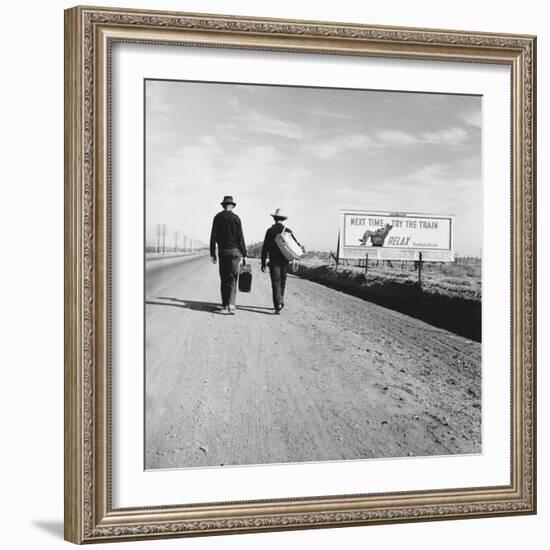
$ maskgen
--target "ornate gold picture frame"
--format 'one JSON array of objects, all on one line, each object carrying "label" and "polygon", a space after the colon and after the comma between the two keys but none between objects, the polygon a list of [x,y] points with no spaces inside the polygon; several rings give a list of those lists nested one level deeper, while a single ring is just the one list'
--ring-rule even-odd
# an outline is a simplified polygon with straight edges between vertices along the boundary
[{"label": "ornate gold picture frame", "polygon": [[[86,7],[74,7],[65,12],[65,522],[65,540],[82,543],[248,532],[528,514],[536,513],[536,435],[535,308],[536,237],[535,156],[536,38],[531,36],[374,26]],[[112,395],[111,388],[111,255],[110,230],[112,221],[111,194],[111,51],[116,43],[127,43],[299,53],[507,65],[511,72],[511,258],[511,438],[510,485],[403,492],[254,500],[126,508],[112,507],[111,422]]]}]

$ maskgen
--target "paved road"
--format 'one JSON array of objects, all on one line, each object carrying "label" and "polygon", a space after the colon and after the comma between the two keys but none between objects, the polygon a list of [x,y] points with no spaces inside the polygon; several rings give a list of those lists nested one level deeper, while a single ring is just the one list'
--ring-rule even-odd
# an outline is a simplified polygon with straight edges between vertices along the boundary
[{"label": "paved road", "polygon": [[258,262],[253,260],[253,292],[239,295],[237,316],[219,314],[219,277],[208,256],[151,261],[146,274],[146,468],[165,468],[311,461],[481,452],[481,345],[385,308],[296,277],[288,278],[285,310],[280,317],[273,314],[268,274],[261,274]]}]

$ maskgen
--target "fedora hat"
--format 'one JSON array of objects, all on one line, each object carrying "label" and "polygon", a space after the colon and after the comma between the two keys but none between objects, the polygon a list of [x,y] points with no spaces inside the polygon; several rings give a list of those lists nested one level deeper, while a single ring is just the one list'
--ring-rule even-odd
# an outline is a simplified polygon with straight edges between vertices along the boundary
[{"label": "fedora hat", "polygon": [[288,218],[283,208],[277,208],[274,213],[271,214],[272,217],[284,220]]},{"label": "fedora hat", "polygon": [[220,204],[223,206],[227,204],[232,204],[236,207],[236,203],[234,201],[232,196],[224,196],[223,200]]}]

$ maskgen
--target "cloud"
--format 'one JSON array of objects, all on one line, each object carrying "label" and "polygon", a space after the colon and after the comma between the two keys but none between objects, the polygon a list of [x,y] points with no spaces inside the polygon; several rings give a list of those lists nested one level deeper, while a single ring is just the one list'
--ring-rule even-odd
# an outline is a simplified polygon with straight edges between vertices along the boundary
[{"label": "cloud", "polygon": [[258,178],[265,178],[272,172],[274,168],[280,167],[283,159],[278,151],[274,146],[270,145],[259,144],[242,148],[236,156],[223,158],[223,176],[226,181],[233,185],[237,184],[241,189],[243,183],[249,181],[251,186],[255,186],[256,192],[259,191]]},{"label": "cloud", "polygon": [[482,120],[482,114],[481,109],[474,109],[472,110],[467,110],[459,113],[458,118],[463,122],[470,126],[477,128],[481,128]]},{"label": "cloud", "polygon": [[450,178],[449,168],[439,163],[433,163],[421,167],[399,179],[399,185],[408,184],[417,184],[423,186],[431,186],[435,185],[439,186],[446,179]]},{"label": "cloud", "polygon": [[454,127],[432,132],[423,132],[420,136],[421,143],[436,145],[446,145],[455,146],[463,143],[469,138],[469,132],[463,128],[459,127]]},{"label": "cloud", "polygon": [[233,117],[232,121],[217,124],[216,128],[216,132],[225,139],[231,141],[241,143],[248,142],[252,140],[257,141],[259,133],[267,138],[272,137],[295,141],[304,140],[308,137],[306,130],[301,126],[293,122],[283,120],[277,117],[251,110],[245,112],[240,112],[237,118]]},{"label": "cloud", "polygon": [[361,134],[350,134],[333,138],[317,144],[309,144],[305,146],[304,150],[322,159],[328,159],[333,158],[345,152],[352,151],[365,151],[374,145],[372,139],[365,135]]},{"label": "cloud", "polygon": [[304,112],[306,112],[308,116],[312,116],[318,118],[324,118],[337,121],[351,121],[355,120],[355,116],[349,113],[339,112],[328,110],[308,110]]},{"label": "cloud", "polygon": [[331,191],[337,203],[348,205],[354,204],[382,210],[387,209],[410,211],[421,211],[428,212],[434,208],[442,213],[452,213],[453,209],[463,207],[464,201],[478,204],[480,199],[481,187],[480,177],[465,177],[461,174],[457,174],[453,165],[438,163],[431,163],[420,167],[407,173],[391,178],[382,178],[363,182],[358,180],[339,185]]},{"label": "cloud", "polygon": [[456,146],[465,143],[469,137],[469,133],[466,129],[459,127],[443,128],[436,131],[429,131],[414,133],[405,132],[400,130],[391,129],[381,130],[375,134],[375,140],[378,147],[402,147],[416,145]]},{"label": "cloud", "polygon": [[312,154],[322,159],[332,159],[344,153],[352,151],[373,151],[386,149],[428,145],[439,146],[457,146],[466,142],[469,138],[468,130],[458,127],[452,127],[435,131],[412,133],[394,129],[386,129],[375,132],[372,136],[365,134],[351,134],[338,136],[315,144],[309,143],[304,147],[304,151]]},{"label": "cloud", "polygon": [[285,121],[281,119],[267,114],[254,111],[250,111],[238,120],[238,127],[247,131],[257,133],[267,134],[279,137],[296,140],[305,139],[307,135],[304,129],[294,122]]},{"label": "cloud", "polygon": [[216,137],[207,135],[208,136],[203,136],[199,137],[197,141],[199,145],[203,147],[211,154],[216,154],[222,152],[219,146],[218,141]]},{"label": "cloud", "polygon": [[147,191],[167,196],[171,193],[192,193],[201,186],[219,177],[219,161],[225,156],[215,136],[206,135],[198,138],[194,144],[173,147],[169,150],[161,147],[151,147],[147,150],[146,173]]},{"label": "cloud", "polygon": [[405,146],[417,144],[421,142],[418,136],[399,130],[389,129],[379,131],[375,135],[375,140],[378,146]]}]

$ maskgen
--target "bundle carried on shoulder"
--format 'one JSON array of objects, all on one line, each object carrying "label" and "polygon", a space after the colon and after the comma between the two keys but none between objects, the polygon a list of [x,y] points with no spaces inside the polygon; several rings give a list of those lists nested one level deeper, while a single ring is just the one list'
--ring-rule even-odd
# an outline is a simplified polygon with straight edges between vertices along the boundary
[{"label": "bundle carried on shoulder", "polygon": [[285,228],[282,232],[276,235],[274,240],[279,249],[285,258],[289,261],[298,259],[302,256],[303,252],[302,248],[296,241],[292,235],[291,231]]}]

